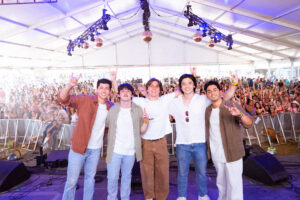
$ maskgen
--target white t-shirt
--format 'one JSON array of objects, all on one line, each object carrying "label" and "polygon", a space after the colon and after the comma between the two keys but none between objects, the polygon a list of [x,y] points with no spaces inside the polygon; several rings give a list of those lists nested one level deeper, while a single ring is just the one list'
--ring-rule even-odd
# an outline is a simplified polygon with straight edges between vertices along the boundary
[{"label": "white t-shirt", "polygon": [[78,121],[78,117],[77,113],[74,113],[71,117],[71,124],[72,126],[76,126],[76,125]]},{"label": "white t-shirt", "polygon": [[116,131],[116,135],[114,148],[114,152],[123,155],[134,155],[135,153],[134,135],[132,118],[131,115],[131,108],[125,109],[120,107],[120,111],[118,115]]},{"label": "white t-shirt", "polygon": [[[169,106],[169,113],[175,118],[176,122],[176,144],[184,144],[201,143],[205,143],[205,113],[206,107],[210,105],[211,101],[204,95],[194,94],[188,107],[184,104],[183,100],[183,96],[180,96],[172,101]],[[188,113],[189,122],[186,122],[186,110]]]},{"label": "white t-shirt", "polygon": [[153,118],[153,119],[149,121],[148,129],[147,129],[146,133],[142,135],[143,140],[144,139],[151,140],[159,139],[172,132],[171,125],[169,119],[168,107],[170,102],[174,99],[175,95],[175,93],[172,93],[161,96],[158,100],[152,101],[147,98],[143,98],[137,97],[133,98],[133,102],[140,106],[144,111],[144,107],[150,119]]},{"label": "white t-shirt", "polygon": [[220,112],[219,108],[212,109],[212,110],[210,118],[210,139],[209,137],[210,143],[210,148],[211,152],[212,160],[224,163],[226,163],[226,159],[225,157],[223,145],[221,136],[220,127],[219,112]]},{"label": "white t-shirt", "polygon": [[96,149],[101,148],[103,142],[103,138],[105,126],[105,121],[107,116],[108,110],[107,112],[106,104],[99,104],[95,120],[92,130],[91,136],[88,145],[87,149]]}]

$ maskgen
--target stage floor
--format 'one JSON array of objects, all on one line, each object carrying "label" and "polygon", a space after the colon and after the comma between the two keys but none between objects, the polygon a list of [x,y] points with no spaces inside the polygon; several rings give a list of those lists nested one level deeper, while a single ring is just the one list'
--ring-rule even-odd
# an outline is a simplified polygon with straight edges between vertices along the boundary
[{"label": "stage floor", "polygon": [[[0,200],[61,200],[64,186],[66,178],[66,168],[50,169],[46,169],[42,167],[27,167],[33,173],[28,180],[5,193],[0,193]],[[243,176],[244,192],[244,200],[300,200],[300,156],[299,155],[276,155],[277,159],[282,163],[287,171],[290,175],[289,181],[284,182],[280,185],[272,186],[267,186],[249,179],[249,178]],[[107,181],[104,160],[102,163],[103,170],[99,171],[96,176],[96,180],[94,198],[98,200],[106,199],[107,193]],[[177,197],[177,171],[175,158],[171,159],[170,174],[170,192],[167,200],[175,200]],[[216,173],[212,164],[210,163],[207,170],[208,178],[208,194],[212,200],[216,200],[218,196],[216,184]],[[193,200],[197,199],[197,193],[195,172],[191,169],[189,174],[188,199]],[[76,193],[76,200],[82,199],[83,189],[83,175],[81,175],[78,183],[79,187]],[[131,200],[140,200],[144,199],[142,190],[132,190],[131,195]]]}]

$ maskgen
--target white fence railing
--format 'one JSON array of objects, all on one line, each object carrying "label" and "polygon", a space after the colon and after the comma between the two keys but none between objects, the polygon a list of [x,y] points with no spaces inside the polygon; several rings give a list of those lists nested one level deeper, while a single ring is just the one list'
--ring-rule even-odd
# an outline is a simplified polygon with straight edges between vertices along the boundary
[{"label": "white fence railing", "polygon": [[[249,129],[244,129],[244,137],[250,145],[257,142],[261,147],[263,142],[265,142],[270,146],[277,145],[281,143],[285,143],[287,139],[298,140],[297,136],[300,134],[300,113],[279,113],[273,118],[269,115],[265,115],[261,117],[261,120]],[[44,137],[43,134],[48,123],[44,123],[37,120],[23,119],[0,119],[0,149],[6,149],[8,141],[12,141],[16,144],[21,144],[22,148],[29,150],[35,150]],[[55,138],[56,148],[61,150],[70,148],[71,144],[70,140],[74,127],[68,124],[64,124]],[[168,134],[167,137],[168,146],[170,154],[174,154],[176,150],[174,150],[176,138],[176,128],[175,124],[172,124],[172,134]],[[276,130],[275,141],[267,134],[269,129]]]}]

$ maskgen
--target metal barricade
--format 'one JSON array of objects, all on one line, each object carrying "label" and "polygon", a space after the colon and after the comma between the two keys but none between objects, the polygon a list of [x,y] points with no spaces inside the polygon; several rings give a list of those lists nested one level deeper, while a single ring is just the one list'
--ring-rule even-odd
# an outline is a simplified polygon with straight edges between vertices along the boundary
[{"label": "metal barricade", "polygon": [[293,131],[293,126],[292,117],[291,113],[279,113],[277,114],[276,115],[277,119],[276,117],[278,124],[279,122],[280,128],[283,134],[286,139],[294,139],[296,142],[296,136],[294,132]]},{"label": "metal barricade", "polygon": [[70,139],[72,135],[73,131],[75,127],[76,126],[74,126],[67,124],[63,124],[62,128],[61,129],[58,134],[59,141],[57,149],[58,148],[60,150],[66,150],[70,148],[71,147],[71,143]]},{"label": "metal barricade", "polygon": [[42,123],[41,121],[35,120],[31,120],[27,125],[25,133],[22,144],[22,148],[29,151],[34,151],[36,148],[39,141],[41,142],[43,132],[48,123]]},{"label": "metal barricade", "polygon": [[8,148],[8,142],[14,142],[15,145],[17,141],[18,124],[19,120],[17,119],[3,119],[5,120],[1,120],[0,127],[1,125],[0,132],[1,130],[0,137],[0,141],[2,145],[3,143],[3,149]]},{"label": "metal barricade", "polygon": [[[272,135],[271,137],[275,137],[276,139],[277,144],[275,145],[279,145],[280,143],[278,137],[278,133],[280,133],[280,131],[276,131],[273,121],[272,117],[269,115],[265,115],[261,116],[261,118],[263,123],[264,129],[264,133],[268,135],[268,136],[270,139],[270,135],[272,131],[275,135],[274,136]],[[274,145],[273,144],[271,138],[270,141],[270,146]]]},{"label": "metal barricade", "polygon": [[261,142],[259,137],[255,126],[251,126],[251,127],[247,129],[245,128],[241,129],[245,131],[244,133],[246,134],[249,144],[250,145],[252,145],[252,140],[257,140],[257,141],[259,145],[260,146],[261,146]]},{"label": "metal barricade", "polygon": [[299,137],[296,137],[300,135],[300,113],[291,113],[292,121],[293,133],[295,137],[295,140],[299,140]]},{"label": "metal barricade", "polygon": [[[47,123],[43,123],[37,120],[27,119],[0,119],[0,148],[5,150],[8,141],[13,141],[17,144],[22,144],[22,148],[30,151],[35,150],[39,141],[41,141],[43,132],[48,124]],[[272,118],[268,115],[264,115],[259,123],[255,124],[250,128],[245,130],[244,134],[248,140],[248,141],[251,146],[254,142],[253,141],[257,140],[257,143],[261,146],[264,141],[268,141],[269,145],[272,146],[273,145],[269,138],[268,134],[263,134],[266,129],[271,128],[276,130],[276,139],[278,144],[278,135],[282,135],[284,137],[284,141],[289,138],[296,140],[298,140],[297,136],[300,134],[300,113],[281,113],[275,115],[275,118]],[[70,148],[71,144],[70,140],[74,127],[68,124],[64,124],[58,134],[56,138],[57,146],[56,148],[62,150]],[[170,154],[175,155],[176,127],[176,123],[171,123],[172,129],[172,133],[167,135],[168,147]]]}]

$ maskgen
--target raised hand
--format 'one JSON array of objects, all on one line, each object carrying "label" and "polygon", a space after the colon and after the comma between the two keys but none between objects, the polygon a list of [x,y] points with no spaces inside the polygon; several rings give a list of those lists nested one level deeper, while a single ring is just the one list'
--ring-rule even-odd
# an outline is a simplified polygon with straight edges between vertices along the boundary
[{"label": "raised hand", "polygon": [[72,72],[72,76],[71,74],[68,85],[72,87],[76,86],[78,84],[78,80],[81,78],[82,74],[81,73],[78,77],[74,77]]},{"label": "raised hand", "polygon": [[236,116],[242,115],[241,114],[241,113],[239,109],[234,105],[232,106],[228,106],[224,105],[225,108],[229,111],[231,115]]},{"label": "raised hand", "polygon": [[117,69],[110,71],[110,76],[111,80],[116,80],[118,69],[118,67],[115,68]]},{"label": "raised hand", "polygon": [[192,75],[196,75],[197,71],[196,67],[190,67],[190,71]]},{"label": "raised hand", "polygon": [[138,89],[143,96],[146,97],[147,95],[146,89],[144,85],[140,85],[139,84]]},{"label": "raised hand", "polygon": [[237,72],[233,73],[230,71],[230,75],[232,83],[234,84],[238,84],[239,79],[238,78]]}]

